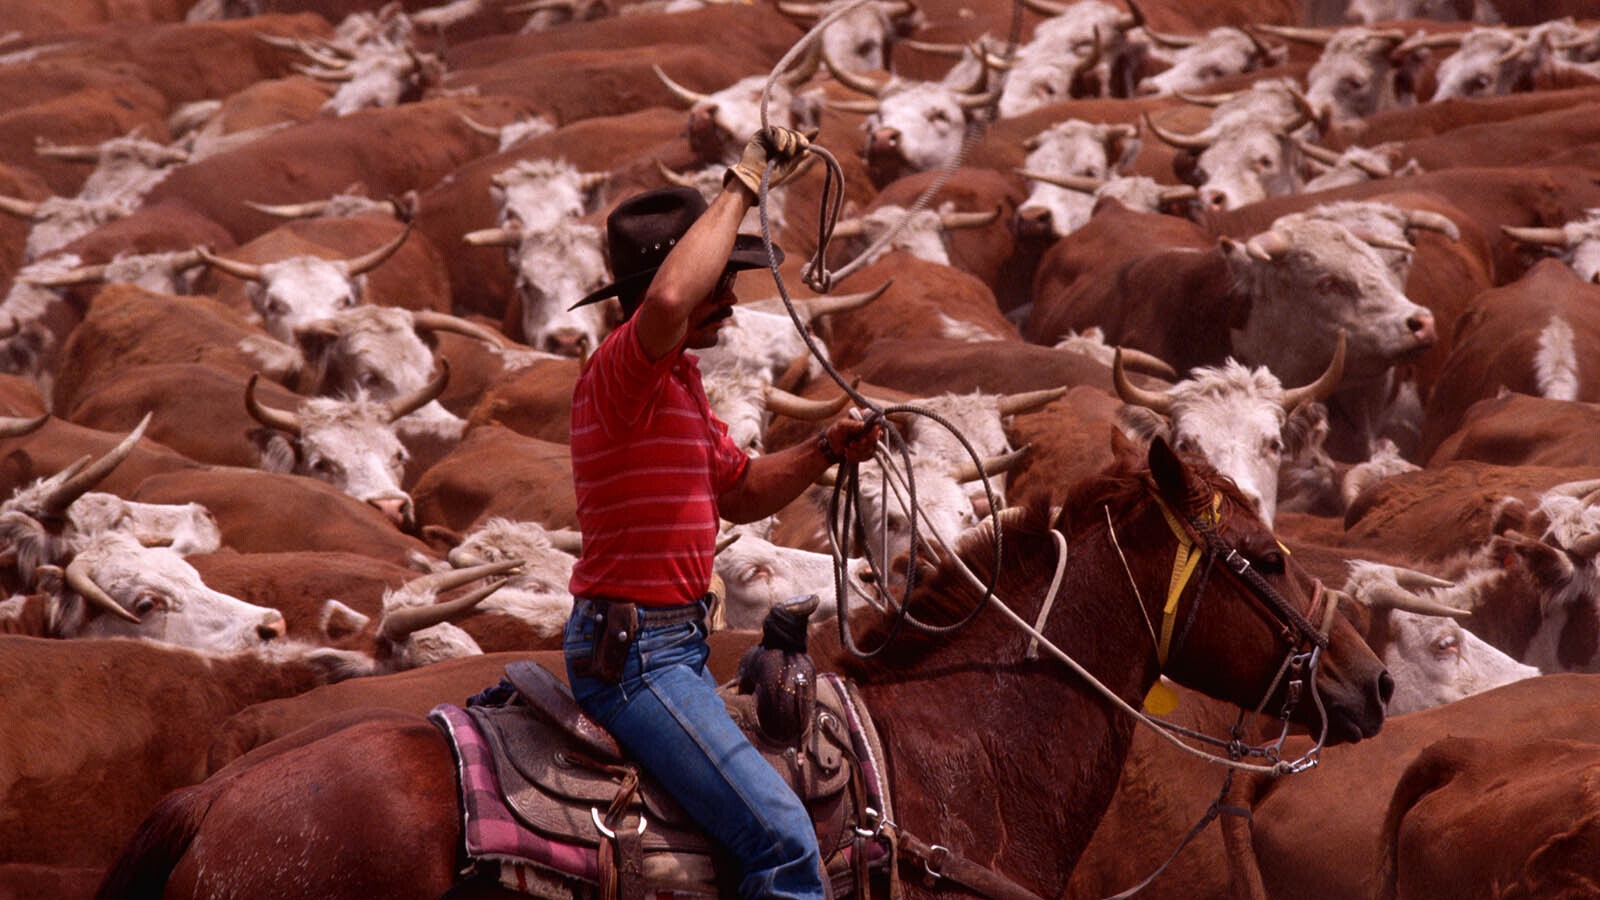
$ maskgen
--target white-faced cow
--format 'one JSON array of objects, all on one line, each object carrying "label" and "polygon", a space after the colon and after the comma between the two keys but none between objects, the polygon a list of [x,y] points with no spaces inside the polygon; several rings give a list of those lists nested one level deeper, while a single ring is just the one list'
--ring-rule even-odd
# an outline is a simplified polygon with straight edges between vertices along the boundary
[{"label": "white-faced cow", "polygon": [[[1080,227],[1089,218],[1094,202],[1092,191],[1114,175],[1122,173],[1138,154],[1141,146],[1137,126],[1096,124],[1076,119],[1070,119],[1055,124],[1031,137],[1023,144],[1027,152],[1021,173],[1031,181],[1029,197],[1016,209],[1018,235],[1061,237]],[[1088,186],[1091,193],[1073,189],[1068,184]]]},{"label": "white-faced cow", "polygon": [[1553,253],[1570,267],[1581,279],[1593,283],[1600,283],[1600,209],[1590,209],[1583,218],[1569,221],[1558,227],[1531,227],[1502,226],[1502,231],[1507,237],[1535,248],[1542,248]]}]

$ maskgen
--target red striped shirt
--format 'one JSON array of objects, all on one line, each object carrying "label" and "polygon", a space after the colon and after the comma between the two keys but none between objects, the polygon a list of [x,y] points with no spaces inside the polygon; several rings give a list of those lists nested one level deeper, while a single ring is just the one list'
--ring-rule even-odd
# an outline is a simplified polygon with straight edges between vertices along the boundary
[{"label": "red striped shirt", "polygon": [[727,436],[727,426],[709,410],[696,359],[680,346],[653,363],[645,355],[631,318],[600,344],[575,386],[571,416],[572,467],[583,550],[568,586],[574,596],[622,598],[649,606],[677,605],[697,600],[708,590],[719,523],[717,497],[741,477],[750,460]]}]

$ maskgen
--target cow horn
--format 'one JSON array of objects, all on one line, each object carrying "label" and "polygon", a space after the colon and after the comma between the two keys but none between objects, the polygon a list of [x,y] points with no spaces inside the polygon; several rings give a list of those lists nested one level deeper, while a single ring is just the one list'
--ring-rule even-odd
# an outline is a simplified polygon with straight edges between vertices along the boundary
[{"label": "cow horn", "polygon": [[1520,242],[1539,245],[1562,247],[1569,245],[1564,229],[1548,227],[1522,227],[1502,225],[1501,230],[1507,237]]},{"label": "cow horn", "polygon": [[775,413],[801,420],[816,421],[835,415],[844,409],[851,401],[850,395],[842,393],[834,400],[816,400],[800,396],[769,384],[765,389],[765,401],[767,409]]},{"label": "cow horn", "polygon": [[940,224],[945,229],[959,229],[984,227],[994,222],[1000,215],[1002,209],[998,206],[987,212],[978,211],[966,212],[946,212],[939,215]]},{"label": "cow horn", "polygon": [[1574,541],[1568,549],[1569,553],[1580,558],[1590,558],[1600,551],[1600,532],[1586,534]]},{"label": "cow horn", "polygon": [[269,427],[297,436],[301,433],[302,425],[298,416],[292,412],[267,408],[260,403],[255,394],[256,385],[260,377],[259,373],[252,373],[247,385],[245,395],[245,403],[247,410],[256,420]]},{"label": "cow horn", "polygon": [[1419,31],[1404,39],[1390,51],[1391,58],[1402,57],[1420,49],[1447,46],[1459,46],[1464,38],[1464,34],[1460,32],[1433,32]]},{"label": "cow horn", "polygon": [[1303,154],[1311,159],[1329,166],[1337,165],[1342,160],[1342,155],[1337,151],[1322,146],[1306,140],[1295,139],[1294,143]]},{"label": "cow horn", "polygon": [[27,284],[43,287],[65,287],[82,284],[104,281],[108,265],[103,263],[80,266],[65,272],[47,275],[21,275],[17,280]]},{"label": "cow horn", "polygon": [[397,252],[409,236],[414,226],[412,221],[407,221],[403,229],[399,235],[387,244],[359,257],[349,260],[347,264],[351,275],[359,275],[375,268]]},{"label": "cow horn", "polygon": [[726,550],[739,540],[742,536],[742,532],[732,532],[724,536],[719,538],[715,547],[714,554],[719,554]]},{"label": "cow horn", "polygon": [[343,82],[353,81],[356,73],[346,70],[331,70],[300,64],[295,64],[290,67],[298,73],[320,81]]},{"label": "cow horn", "polygon": [[521,241],[520,229],[507,227],[497,227],[473,231],[463,235],[462,242],[475,246],[518,246]]},{"label": "cow horn", "polygon": [[1291,248],[1289,241],[1281,234],[1270,229],[1256,235],[1248,240],[1245,245],[1245,249],[1250,256],[1264,262],[1269,262],[1287,253]]},{"label": "cow horn", "polygon": [[199,246],[195,249],[206,263],[231,275],[245,280],[260,281],[265,280],[262,267],[216,255],[204,246]]},{"label": "cow horn", "polygon": [[1416,249],[1414,245],[1407,241],[1373,233],[1363,230],[1352,232],[1357,238],[1370,246],[1380,249],[1384,249],[1407,253],[1414,253]]},{"label": "cow horn", "polygon": [[1375,586],[1364,594],[1364,599],[1368,606],[1375,609],[1396,609],[1420,615],[1438,617],[1462,618],[1472,615],[1471,611],[1454,607],[1426,598],[1397,586],[1385,585]]},{"label": "cow horn", "polygon": [[1146,18],[1142,9],[1134,0],[1126,0],[1129,9],[1128,13],[1118,17],[1116,24],[1119,30],[1125,31],[1146,26]]},{"label": "cow horn", "polygon": [[903,37],[895,42],[895,47],[904,47],[939,56],[959,59],[969,49],[969,45],[962,43],[943,43],[922,41]]},{"label": "cow horn", "polygon": [[823,15],[826,8],[825,4],[793,2],[795,0],[778,0],[775,4],[777,11],[791,18],[809,20],[817,20]]},{"label": "cow horn", "polygon": [[1075,4],[1071,3],[1055,3],[1048,0],[1022,0],[1023,6],[1032,11],[1046,17],[1054,17],[1060,15]]},{"label": "cow horn", "polygon": [[34,151],[37,156],[60,160],[84,162],[97,162],[100,156],[99,148],[85,145],[59,145],[40,143],[35,146]]},{"label": "cow horn", "polygon": [[652,64],[652,68],[656,75],[675,96],[691,105],[710,101],[709,95],[704,94],[693,91],[679,84],[668,77],[658,64]]},{"label": "cow horn", "polygon": [[1345,332],[1341,329],[1338,333],[1332,359],[1322,374],[1310,384],[1297,388],[1285,390],[1281,397],[1282,408],[1286,411],[1291,411],[1304,402],[1319,402],[1326,399],[1333,394],[1342,378],[1345,361],[1347,340]]},{"label": "cow horn", "polygon": [[38,216],[42,204],[38,202],[22,200],[22,199],[4,195],[0,195],[0,210],[19,218],[32,220]]},{"label": "cow horn", "polygon": [[1262,31],[1285,40],[1322,46],[1327,44],[1331,40],[1333,33],[1326,29],[1319,29],[1274,25],[1262,23],[1249,25],[1247,29]]},{"label": "cow horn", "polygon": [[243,201],[246,206],[266,214],[284,218],[300,218],[320,215],[329,205],[329,200],[312,201],[296,204],[271,205],[248,201]]},{"label": "cow horn", "polygon": [[546,533],[553,547],[567,553],[578,555],[582,553],[582,539],[581,532],[573,529],[547,529]]},{"label": "cow horn", "polygon": [[855,114],[870,115],[880,110],[880,103],[875,99],[839,100],[824,98],[823,105],[827,108],[836,112]]},{"label": "cow horn", "polygon": [[13,438],[29,434],[43,426],[50,417],[48,413],[32,418],[22,417],[0,416],[0,438]]},{"label": "cow horn", "polygon": [[991,476],[1008,472],[1017,466],[1031,449],[1031,445],[1026,445],[1011,452],[990,457],[982,461],[981,467],[969,459],[952,467],[950,471],[953,478],[960,483],[965,483],[978,480],[986,475]]},{"label": "cow horn", "polygon": [[498,140],[501,132],[500,128],[489,126],[479,122],[464,113],[458,113],[458,118],[473,131],[483,136]]},{"label": "cow horn", "polygon": [[1199,189],[1191,184],[1164,186],[1159,194],[1161,203],[1174,203],[1180,201],[1194,200],[1199,194]]},{"label": "cow horn", "polygon": [[857,216],[847,219],[836,221],[829,236],[836,239],[851,239],[861,237],[865,234],[866,224],[865,219]]},{"label": "cow horn", "polygon": [[1013,171],[1025,178],[1067,189],[1092,194],[1105,184],[1106,180],[1089,176],[1073,175],[1069,174],[1061,175],[1048,174],[1019,168]]},{"label": "cow horn", "polygon": [[1123,348],[1117,347],[1114,352],[1112,369],[1113,381],[1117,394],[1125,403],[1146,408],[1163,416],[1170,416],[1172,404],[1172,400],[1165,392],[1149,391],[1135,386],[1128,380],[1123,361]]},{"label": "cow horn", "polygon": [[433,310],[414,310],[412,314],[413,326],[424,331],[444,331],[475,338],[497,347],[509,346],[510,340],[499,332],[458,316]]},{"label": "cow horn", "polygon": [[1546,496],[1552,495],[1570,497],[1576,499],[1583,499],[1600,488],[1600,479],[1590,479],[1563,483],[1550,488],[1545,492]]},{"label": "cow horn", "polygon": [[413,412],[440,396],[448,384],[450,377],[450,367],[447,359],[440,358],[438,372],[430,381],[410,394],[395,398],[384,405],[387,411],[387,421],[392,422]]},{"label": "cow horn", "polygon": [[[470,610],[505,583],[505,579],[496,579],[485,586],[459,598],[422,606],[405,606],[384,612],[378,627],[381,637],[390,642],[399,642],[417,631],[448,621]],[[422,576],[405,584],[400,590],[411,593],[423,590],[431,590],[437,593],[453,589],[485,577],[491,577],[511,571],[523,565],[523,561],[519,559],[497,562]]]},{"label": "cow horn", "polygon": [[853,91],[877,98],[881,96],[883,85],[877,83],[841,68],[832,60],[830,55],[824,50],[822,54],[822,62],[832,77],[841,84]]},{"label": "cow horn", "polygon": [[658,158],[655,161],[658,172],[664,180],[673,185],[698,189],[693,179],[670,168]]},{"label": "cow horn", "polygon": [[96,486],[130,455],[152,419],[154,412],[147,412],[136,427],[114,447],[98,460],[77,468],[47,495],[39,500],[40,517],[61,516],[73,502]]},{"label": "cow horn", "polygon": [[893,279],[889,279],[874,290],[834,296],[824,296],[795,301],[797,306],[803,309],[808,323],[823,316],[852,311],[863,307],[875,300],[888,290],[894,284]]},{"label": "cow horn", "polygon": [[1460,241],[1459,228],[1453,220],[1445,215],[1431,210],[1411,209],[1405,211],[1405,220],[1407,229],[1419,228],[1434,231],[1444,234],[1454,241]]},{"label": "cow horn", "polygon": [[1022,414],[1039,409],[1060,398],[1068,392],[1067,385],[1054,388],[997,396],[997,408],[1001,416],[1010,416]]},{"label": "cow horn", "polygon": [[610,176],[608,172],[600,172],[579,173],[579,189],[585,193],[593,192],[603,186]]},{"label": "cow horn", "polygon": [[1181,35],[1164,33],[1145,25],[1144,33],[1157,43],[1170,48],[1186,48],[1194,46],[1203,38],[1199,35]]},{"label": "cow horn", "polygon": [[1147,111],[1143,116],[1147,127],[1158,138],[1165,143],[1178,148],[1198,151],[1203,150],[1210,146],[1211,140],[1199,135],[1185,135],[1165,130],[1156,124]]},{"label": "cow horn", "polygon": [[1523,54],[1527,48],[1527,42],[1522,40],[1515,40],[1509,49],[1495,58],[1493,65],[1497,68],[1508,64],[1512,62],[1519,56]]},{"label": "cow horn", "polygon": [[570,15],[576,13],[576,3],[571,0],[533,0],[533,2],[523,3],[504,7],[503,11],[510,14],[521,15],[553,10],[566,10]]},{"label": "cow horn", "polygon": [[94,582],[87,569],[87,563],[80,557],[76,557],[65,568],[64,577],[65,585],[79,594],[89,604],[134,624],[140,624],[140,618],[119,604]]},{"label": "cow horn", "polygon": [[1395,566],[1389,566],[1390,570],[1396,579],[1397,584],[1409,590],[1424,589],[1450,588],[1456,585],[1452,582],[1417,570]]},{"label": "cow horn", "polygon": [[1243,91],[1237,91],[1214,94],[1198,94],[1183,90],[1175,90],[1174,96],[1191,104],[1205,106],[1214,108],[1238,97]]}]

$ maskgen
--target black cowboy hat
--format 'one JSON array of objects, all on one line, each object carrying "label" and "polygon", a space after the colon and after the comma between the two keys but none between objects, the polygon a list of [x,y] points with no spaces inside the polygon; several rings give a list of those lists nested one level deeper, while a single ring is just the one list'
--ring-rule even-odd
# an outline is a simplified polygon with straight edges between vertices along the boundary
[{"label": "black cowboy hat", "polygon": [[[672,248],[706,209],[707,203],[698,191],[688,187],[672,186],[641,193],[618,204],[607,218],[607,253],[615,281],[589,294],[568,309],[575,309],[617,295],[636,295],[646,287]],[[739,234],[725,268],[730,271],[767,267],[769,262],[763,241],[759,236]],[[784,259],[782,251],[774,245],[777,263]]]}]

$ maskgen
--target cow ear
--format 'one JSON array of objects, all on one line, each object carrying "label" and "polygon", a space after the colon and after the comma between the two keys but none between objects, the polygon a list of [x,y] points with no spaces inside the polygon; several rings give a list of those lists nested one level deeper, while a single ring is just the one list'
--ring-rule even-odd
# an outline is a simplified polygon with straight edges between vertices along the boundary
[{"label": "cow ear", "polygon": [[1111,453],[1120,466],[1127,468],[1133,467],[1138,461],[1143,451],[1143,447],[1136,443],[1120,428],[1113,426],[1108,427]]},{"label": "cow ear", "polygon": [[265,471],[279,473],[291,473],[295,470],[298,454],[297,445],[281,432],[275,429],[266,427],[255,427],[248,432],[249,439],[258,451],[259,457],[258,467]]}]

